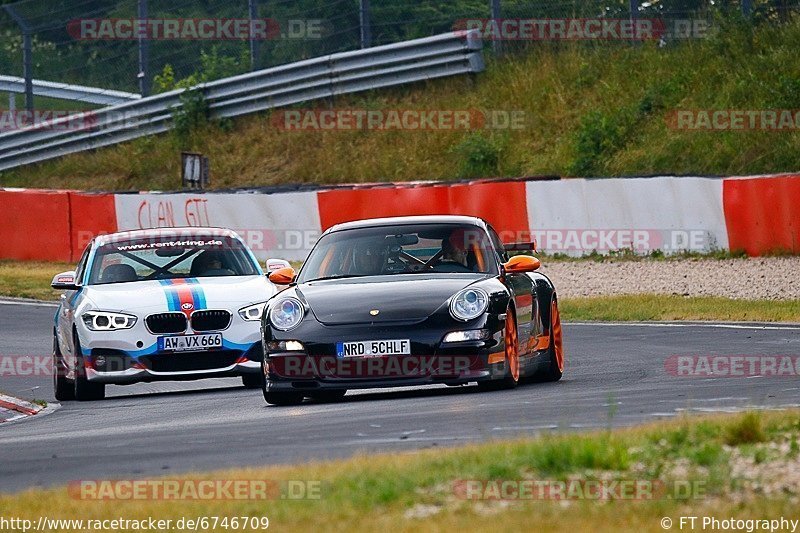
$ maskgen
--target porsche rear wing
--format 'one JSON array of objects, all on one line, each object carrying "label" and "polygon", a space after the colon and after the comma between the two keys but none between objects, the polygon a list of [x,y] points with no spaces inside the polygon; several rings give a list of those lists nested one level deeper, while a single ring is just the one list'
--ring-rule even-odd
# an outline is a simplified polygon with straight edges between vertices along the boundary
[{"label": "porsche rear wing", "polygon": [[526,251],[535,252],[537,251],[536,245],[536,241],[534,240],[530,242],[505,243],[504,246],[505,251],[512,252],[522,252]]}]

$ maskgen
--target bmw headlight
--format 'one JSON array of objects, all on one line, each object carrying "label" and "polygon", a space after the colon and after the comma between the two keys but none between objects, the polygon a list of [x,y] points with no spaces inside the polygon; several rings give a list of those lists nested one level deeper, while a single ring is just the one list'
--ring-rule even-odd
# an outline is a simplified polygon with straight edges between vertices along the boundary
[{"label": "bmw headlight", "polygon": [[238,312],[241,318],[246,321],[260,321],[262,317],[266,304],[266,302],[261,302],[247,306],[239,310]]},{"label": "bmw headlight", "polygon": [[489,299],[488,294],[483,289],[477,288],[467,288],[455,295],[451,301],[450,308],[451,315],[456,319],[462,321],[468,321],[478,317],[485,312],[488,307]]},{"label": "bmw headlight", "polygon": [[280,331],[287,331],[292,329],[298,325],[302,320],[304,316],[304,308],[300,301],[295,298],[283,298],[270,307],[269,318],[271,325]]},{"label": "bmw headlight", "polygon": [[89,330],[96,331],[109,331],[125,329],[129,329],[133,327],[137,321],[137,317],[128,314],[100,311],[88,311],[82,315],[83,322]]}]

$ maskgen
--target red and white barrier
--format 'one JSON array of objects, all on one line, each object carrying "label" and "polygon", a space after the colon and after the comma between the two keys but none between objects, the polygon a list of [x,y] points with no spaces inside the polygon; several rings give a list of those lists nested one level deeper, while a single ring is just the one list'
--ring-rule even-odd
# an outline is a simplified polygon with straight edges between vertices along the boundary
[{"label": "red and white barrier", "polygon": [[729,246],[722,199],[723,180],[714,178],[677,177],[656,177],[650,178],[600,179],[575,179],[545,182],[531,182],[527,183],[528,220],[541,250],[581,256],[594,250],[602,253],[619,249],[632,248],[642,254],[656,249],[668,252],[687,250],[706,252],[716,249],[726,250]]},{"label": "red and white barrier", "polygon": [[741,249],[754,256],[780,251],[781,252],[800,253],[800,174],[770,177],[746,177],[725,179],[723,185],[723,202],[730,249]]},{"label": "red and white barrier", "polygon": [[59,261],[77,261],[84,247],[93,235],[115,231],[117,226],[113,194],[94,194],[66,191],[11,189],[0,189],[0,259]]},{"label": "red and white barrier", "polygon": [[130,230],[157,227],[208,226],[231,228],[242,236],[260,259],[272,257],[294,260],[303,260],[321,232],[319,209],[316,191],[267,194],[248,193],[198,194],[115,194],[116,223],[119,230]]},{"label": "red and white barrier", "polygon": [[741,249],[754,256],[777,251],[800,253],[800,176],[794,175],[730,178],[668,177],[546,180],[487,180],[468,183],[405,183],[298,192],[89,194],[80,192],[10,189],[0,190],[0,258],[75,261],[92,236],[100,233],[152,227],[203,226],[231,227],[242,235],[262,260],[270,256],[301,261],[322,231],[339,222],[387,216],[431,214],[463,214],[483,217],[493,224],[505,242],[537,240],[541,250],[576,255],[630,248],[642,253],[660,249],[668,253],[686,249],[698,251]]}]

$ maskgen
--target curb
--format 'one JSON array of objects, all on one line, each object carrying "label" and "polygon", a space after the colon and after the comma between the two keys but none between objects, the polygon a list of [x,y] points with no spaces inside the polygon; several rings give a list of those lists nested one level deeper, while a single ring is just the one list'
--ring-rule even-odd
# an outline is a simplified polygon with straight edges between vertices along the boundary
[{"label": "curb", "polygon": [[[61,403],[54,402],[52,403],[48,403],[47,407],[41,409],[37,414],[35,418],[38,419],[54,413],[62,407]],[[30,416],[22,414],[18,414],[18,415],[6,420],[4,422],[0,422],[0,428],[14,424],[27,422],[26,421],[32,417]],[[0,408],[0,412],[4,409]]]},{"label": "curb", "polygon": [[0,305],[23,305],[32,306],[53,307],[57,307],[60,303],[57,301],[39,300],[35,299],[0,296]]},{"label": "curb", "polygon": [[5,422],[16,420],[25,417],[34,416],[44,409],[43,407],[23,400],[4,395],[0,395],[0,409],[3,409],[14,412],[19,413],[18,415],[8,419]]}]

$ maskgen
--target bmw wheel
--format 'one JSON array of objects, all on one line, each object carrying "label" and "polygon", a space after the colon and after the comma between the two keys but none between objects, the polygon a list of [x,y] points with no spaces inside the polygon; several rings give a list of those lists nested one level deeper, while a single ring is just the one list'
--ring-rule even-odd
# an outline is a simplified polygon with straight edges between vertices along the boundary
[{"label": "bmw wheel", "polygon": [[79,401],[88,401],[101,400],[105,398],[105,384],[90,382],[87,378],[86,365],[78,337],[77,332],[73,334],[74,339],[73,343],[75,354],[75,361],[74,398]]},{"label": "bmw wheel", "polygon": [[70,401],[75,399],[75,392],[73,384],[66,378],[66,367],[58,343],[57,337],[54,334],[53,347],[53,359],[52,366],[54,389],[54,395],[57,401]]},{"label": "bmw wheel", "polygon": [[257,373],[255,374],[243,374],[241,377],[243,385],[246,389],[257,389],[262,387],[262,378],[261,374]]}]

